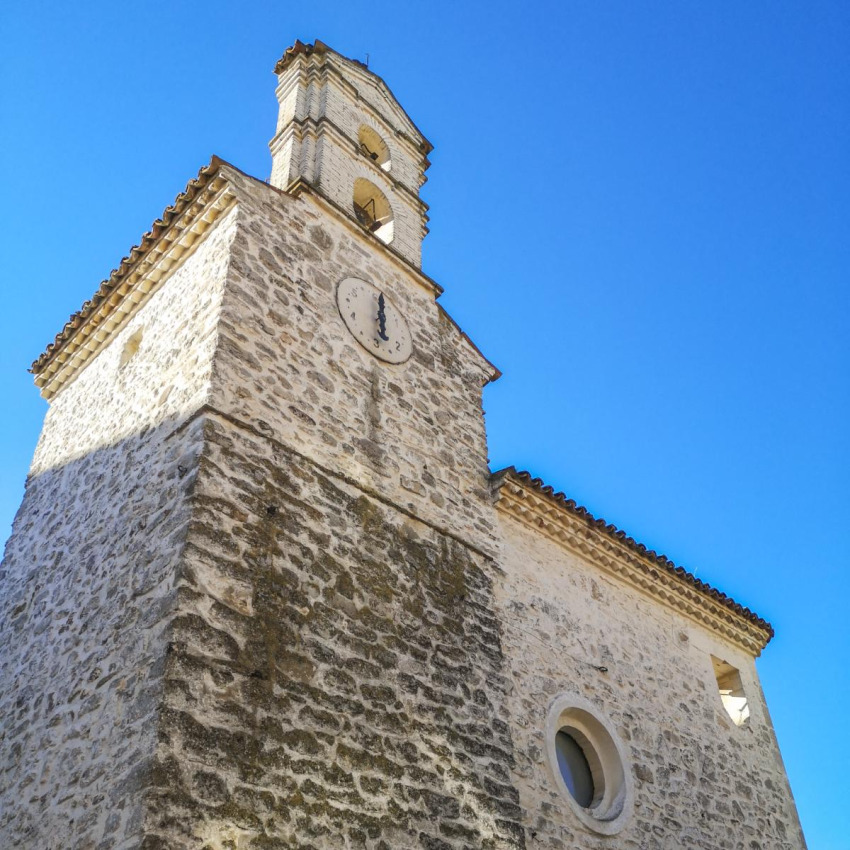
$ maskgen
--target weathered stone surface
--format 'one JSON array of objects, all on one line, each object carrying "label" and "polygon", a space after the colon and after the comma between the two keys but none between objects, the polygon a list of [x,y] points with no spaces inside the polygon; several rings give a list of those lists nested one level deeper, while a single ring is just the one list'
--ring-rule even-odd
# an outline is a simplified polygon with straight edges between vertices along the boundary
[{"label": "weathered stone surface", "polygon": [[[752,658],[692,621],[608,577],[556,543],[502,515],[501,527],[506,545],[495,587],[505,657],[511,681],[508,700],[515,751],[514,785],[519,790],[526,826],[535,833],[534,848],[608,848],[612,838],[593,835],[572,817],[556,788],[545,754],[545,719],[550,703],[561,692],[575,693],[589,699],[611,719],[626,747],[635,784],[635,809],[630,821],[615,839],[617,848],[766,848],[788,850],[805,846]],[[747,725],[735,726],[722,706],[711,662],[712,653],[738,666],[751,711]]]},{"label": "weathered stone surface", "polygon": [[[291,198],[233,171],[228,174],[239,196],[239,222],[225,297],[210,405],[293,447],[328,468],[337,470],[428,520],[492,550],[494,516],[488,493],[489,475],[481,393],[492,369],[437,307],[433,295],[410,270],[380,250],[364,251],[364,234],[330,216],[307,195]],[[376,360],[358,344],[345,327],[336,305],[336,285],[349,275],[377,282],[406,316],[414,341],[414,355],[407,363],[395,366]],[[319,232],[326,247],[320,254],[304,235]]]},{"label": "weathered stone surface", "polygon": [[[232,216],[221,225],[49,407],[23,502],[17,516],[0,573],[0,846],[53,850],[138,846],[142,828],[143,793],[149,782],[166,656],[166,631],[175,603],[175,585],[190,517],[188,496],[194,481],[202,433],[197,423],[181,424],[207,397],[220,301],[234,225]],[[122,363],[127,341],[142,329],[139,349]]]},{"label": "weathered stone surface", "polygon": [[[324,847],[391,847],[426,846],[503,848],[521,846],[517,793],[505,780],[511,768],[511,739],[504,711],[505,697],[498,629],[493,616],[491,566],[485,557],[372,497],[274,441],[213,415],[207,420],[205,446],[193,500],[193,516],[165,675],[166,692],[155,769],[164,776],[152,796],[146,829],[173,847],[200,847],[227,833],[247,846]],[[233,588],[251,588],[246,598]],[[227,539],[225,554],[216,542]]]},{"label": "weathered stone surface", "polygon": [[[294,58],[280,77],[276,93],[280,106],[276,133],[270,144],[272,152],[271,185],[287,190],[295,181],[304,180],[315,186],[339,208],[350,211],[355,180],[364,179],[375,185],[386,197],[393,214],[392,248],[416,266],[421,264],[421,241],[427,231],[427,208],[419,197],[419,189],[424,181],[429,145],[381,80],[361,65],[319,46]],[[364,127],[378,136],[389,157],[384,166],[373,160],[361,146],[361,131]],[[309,237],[320,251],[329,248],[322,230],[311,230]]]},{"label": "weathered stone surface", "polygon": [[[550,531],[493,507],[480,391],[493,369],[436,305],[432,284],[339,211],[309,192],[293,197],[222,165],[216,175],[227,202],[176,267],[149,283],[152,294],[53,398],[0,574],[0,846],[50,850],[244,850],[248,848],[485,850],[610,848],[782,850],[804,846],[752,658],[721,629],[681,613],[673,598],[651,597],[593,563],[588,540],[573,541]],[[617,836],[601,836],[586,825],[558,790],[547,754],[547,711],[563,694],[574,694],[605,714],[623,745],[634,811]],[[349,335],[336,305],[336,286],[350,275],[374,282],[404,312],[415,353],[398,366],[376,360]],[[751,708],[749,723],[735,727],[721,704],[711,656],[737,667]]]}]

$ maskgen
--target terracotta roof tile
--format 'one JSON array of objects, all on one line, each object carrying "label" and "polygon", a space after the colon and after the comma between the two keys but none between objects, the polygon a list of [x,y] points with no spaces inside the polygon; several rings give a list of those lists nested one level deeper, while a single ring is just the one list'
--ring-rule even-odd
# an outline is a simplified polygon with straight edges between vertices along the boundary
[{"label": "terracotta roof tile", "polygon": [[505,477],[512,476],[562,508],[583,519],[591,526],[613,538],[657,566],[674,575],[697,590],[768,633],[771,638],[775,635],[771,624],[746,607],[737,602],[726,594],[700,579],[662,554],[648,548],[628,535],[622,530],[600,518],[596,518],[587,508],[577,504],[575,500],[569,498],[562,492],[556,492],[553,487],[545,484],[542,479],[533,477],[530,473],[510,467],[492,474],[491,478],[497,488]]},{"label": "terracotta roof tile", "polygon": [[156,220],[149,231],[142,236],[139,245],[133,247],[120,263],[100,285],[94,295],[82,305],[80,309],[71,315],[54,340],[32,364],[29,371],[36,375],[40,374],[73,334],[114,291],[139,258],[143,256],[172,223],[209,183],[224,162],[214,155],[209,164],[201,168],[196,178],[190,181],[185,190],[178,195],[173,204],[166,208],[161,218]]},{"label": "terracotta roof tile", "polygon": [[281,74],[294,60],[297,56],[302,55],[309,56],[314,53],[321,54],[327,52],[327,45],[317,39],[313,44],[306,43],[296,40],[293,45],[287,48],[274,67],[274,74]]}]

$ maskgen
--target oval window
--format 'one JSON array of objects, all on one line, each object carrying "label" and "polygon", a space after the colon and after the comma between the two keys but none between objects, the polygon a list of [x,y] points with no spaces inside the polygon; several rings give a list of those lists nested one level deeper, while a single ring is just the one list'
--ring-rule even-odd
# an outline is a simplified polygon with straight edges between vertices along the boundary
[{"label": "oval window", "polygon": [[590,806],[594,798],[594,784],[591,769],[587,759],[581,747],[576,741],[565,729],[557,732],[555,742],[558,764],[563,779],[568,789],[578,804],[585,808]]},{"label": "oval window", "polygon": [[609,720],[587,699],[575,694],[565,693],[555,698],[550,707],[546,724],[547,754],[551,775],[567,806],[585,826],[602,835],[613,835],[620,831],[631,816],[634,800],[634,790],[631,772],[627,766],[625,749]]}]

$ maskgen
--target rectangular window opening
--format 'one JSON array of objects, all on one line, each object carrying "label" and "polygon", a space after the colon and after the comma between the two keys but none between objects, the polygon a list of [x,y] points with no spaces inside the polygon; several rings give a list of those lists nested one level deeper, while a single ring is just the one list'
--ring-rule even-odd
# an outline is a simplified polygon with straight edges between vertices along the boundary
[{"label": "rectangular window opening", "polygon": [[744,726],[750,718],[750,712],[739,670],[728,663],[712,655],[711,657],[720,697],[722,703],[728,715],[737,726]]}]

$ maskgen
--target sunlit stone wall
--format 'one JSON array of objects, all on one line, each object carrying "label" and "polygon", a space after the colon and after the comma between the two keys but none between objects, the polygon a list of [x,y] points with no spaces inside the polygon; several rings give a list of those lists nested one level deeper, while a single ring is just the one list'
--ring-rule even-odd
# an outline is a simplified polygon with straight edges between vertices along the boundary
[{"label": "sunlit stone wall", "polygon": [[[360,229],[332,219],[311,197],[291,198],[225,167],[236,205],[125,327],[52,402],[4,566],[3,667],[5,730],[0,837],[12,847],[177,847],[338,847],[340,841],[378,847],[521,847],[520,813],[510,779],[511,756],[499,638],[492,597],[495,515],[489,499],[481,388],[492,369],[436,306],[431,288],[396,260],[375,250]],[[335,302],[336,283],[352,273],[377,283],[404,313],[414,339],[414,356],[401,366],[380,365],[347,333]]]},{"label": "sunlit stone wall", "polygon": [[[485,427],[481,404],[482,388],[494,370],[438,307],[430,285],[379,247],[357,227],[329,214],[306,193],[295,199],[233,171],[227,174],[238,196],[240,225],[234,241],[210,400],[213,407],[281,442],[427,520],[491,551],[495,516],[490,500]],[[413,356],[401,365],[386,364],[367,352],[348,331],[340,315],[335,293],[339,282],[352,275],[378,286],[406,318],[413,341]]]},{"label": "sunlit stone wall", "polygon": [[[694,621],[627,586],[511,516],[500,514],[505,546],[501,575],[495,583],[503,648],[510,683],[508,702],[515,756],[513,780],[518,789],[527,830],[536,837],[530,846],[548,850],[601,850],[609,847],[663,850],[690,847],[705,850],[756,848],[800,850],[805,844],[752,657]],[[582,696],[611,722],[626,750],[625,766],[633,779],[633,813],[617,836],[598,835],[579,822],[559,789],[546,750],[547,709],[563,693]],[[750,711],[750,719],[739,728],[725,711],[712,665],[712,654],[739,668]]]},{"label": "sunlit stone wall", "polygon": [[[672,848],[799,848],[804,846],[751,657],[657,601],[644,596],[493,506],[480,392],[493,369],[437,306],[429,282],[307,192],[295,198],[223,166],[234,205],[129,323],[52,402],[0,575],[0,716],[0,846],[53,850],[223,850],[269,848],[401,850]],[[547,712],[554,699],[570,692],[596,708],[623,744],[632,813],[616,836],[600,837],[569,809],[547,759]],[[414,344],[411,359],[396,366],[376,360],[349,334],[336,306],[336,286],[352,275],[376,284],[406,317]],[[711,656],[737,669],[749,702],[750,721],[737,727],[723,708]]]},{"label": "sunlit stone wall", "polygon": [[505,685],[498,624],[493,615],[491,564],[482,554],[355,486],[267,436],[213,415],[208,420],[184,575],[165,676],[166,692],[148,824],[149,848],[240,847],[319,848],[522,848],[518,799],[510,780],[511,740],[505,714]]},{"label": "sunlit stone wall", "polygon": [[[233,210],[112,341],[51,403],[0,573],[0,846],[37,849],[137,847],[141,839],[143,790],[148,786],[158,717],[167,637],[183,544],[190,516],[189,500],[202,436],[198,422],[183,424],[207,397],[222,291],[235,224]],[[134,336],[139,348],[128,358],[127,342]]]},{"label": "sunlit stone wall", "polygon": [[[490,368],[434,303],[433,292],[400,263],[373,247],[359,229],[337,221],[308,196],[293,198],[231,172],[239,206],[239,228],[233,242],[193,515],[166,673],[166,695],[148,827],[150,848],[231,847],[513,848],[523,845],[516,794],[510,783],[511,741],[504,715],[503,663],[492,595],[495,514],[489,497],[481,388]],[[375,282],[403,312],[414,340],[414,355],[402,365],[383,364],[361,348],[339,317],[335,286],[351,274]]]}]

